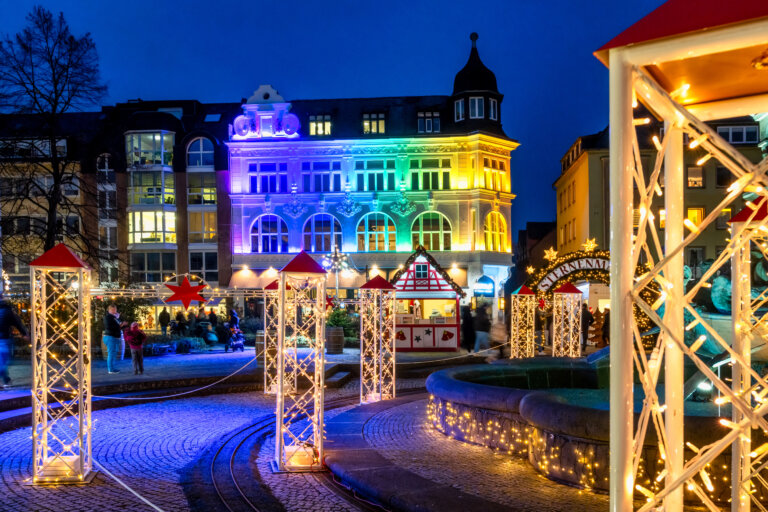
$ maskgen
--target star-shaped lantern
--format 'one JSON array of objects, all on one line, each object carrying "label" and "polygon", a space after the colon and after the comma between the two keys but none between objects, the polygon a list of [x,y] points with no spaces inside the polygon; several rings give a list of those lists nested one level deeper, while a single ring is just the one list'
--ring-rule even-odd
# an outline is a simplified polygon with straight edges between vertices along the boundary
[{"label": "star-shaped lantern", "polygon": [[550,248],[544,251],[544,258],[550,262],[554,261],[557,257],[557,251],[552,247],[550,247]]},{"label": "star-shaped lantern", "polygon": [[587,238],[583,244],[582,245],[583,248],[585,252],[590,252],[594,251],[597,247],[598,245],[595,238]]},{"label": "star-shaped lantern", "polygon": [[532,266],[528,266],[526,270],[527,273],[529,274],[533,274],[535,272],[535,268]]},{"label": "star-shaped lantern", "polygon": [[189,308],[191,301],[207,302],[200,294],[200,291],[208,286],[204,284],[192,286],[189,281],[187,276],[185,276],[181,284],[182,285],[176,285],[166,284],[164,285],[174,293],[164,302],[171,302],[178,299],[184,306],[185,310]]}]

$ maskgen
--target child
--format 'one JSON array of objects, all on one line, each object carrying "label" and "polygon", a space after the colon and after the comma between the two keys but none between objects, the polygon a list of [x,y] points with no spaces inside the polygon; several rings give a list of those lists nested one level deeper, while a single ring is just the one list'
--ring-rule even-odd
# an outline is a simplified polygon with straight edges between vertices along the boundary
[{"label": "child", "polygon": [[129,329],[125,330],[124,335],[126,341],[131,349],[132,361],[135,375],[143,374],[143,344],[146,340],[146,336],[140,328],[138,322],[133,322]]}]

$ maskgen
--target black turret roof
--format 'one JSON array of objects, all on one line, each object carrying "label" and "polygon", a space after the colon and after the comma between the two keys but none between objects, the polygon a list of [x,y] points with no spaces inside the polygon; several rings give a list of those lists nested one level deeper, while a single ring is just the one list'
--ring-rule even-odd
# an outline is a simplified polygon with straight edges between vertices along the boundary
[{"label": "black turret roof", "polygon": [[455,95],[463,92],[472,91],[491,91],[497,93],[499,92],[495,75],[490,69],[485,66],[479,56],[476,44],[478,37],[477,33],[473,33],[469,36],[472,42],[472,46],[469,58],[466,65],[455,75],[453,93]]}]

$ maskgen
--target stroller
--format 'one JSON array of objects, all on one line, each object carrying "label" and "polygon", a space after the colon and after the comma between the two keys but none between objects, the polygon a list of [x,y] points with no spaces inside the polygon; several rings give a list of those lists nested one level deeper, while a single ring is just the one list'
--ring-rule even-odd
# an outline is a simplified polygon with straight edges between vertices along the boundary
[{"label": "stroller", "polygon": [[229,330],[229,338],[225,345],[225,352],[228,352],[230,348],[234,352],[239,349],[240,351],[244,351],[244,347],[245,339],[243,334],[239,327],[230,327]]}]

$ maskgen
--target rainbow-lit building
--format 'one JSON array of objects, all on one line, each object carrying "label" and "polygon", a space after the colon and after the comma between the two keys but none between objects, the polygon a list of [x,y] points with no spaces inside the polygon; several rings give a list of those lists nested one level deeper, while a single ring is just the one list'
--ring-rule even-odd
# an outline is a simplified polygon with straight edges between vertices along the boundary
[{"label": "rainbow-lit building", "polygon": [[499,91],[494,73],[481,62],[473,33],[471,53],[465,66],[455,76],[452,95],[286,101],[270,86],[261,86],[242,106],[242,113],[230,123],[228,147],[231,209],[232,283],[244,286],[263,275],[265,280],[301,249],[317,255],[344,252],[359,273],[341,273],[340,288],[354,289],[374,273],[383,273],[389,278],[421,243],[471,296],[476,291],[488,294],[492,279],[494,296],[508,276],[512,249],[510,222],[512,199],[509,155],[519,144],[504,133],[500,120],[503,95]]}]

